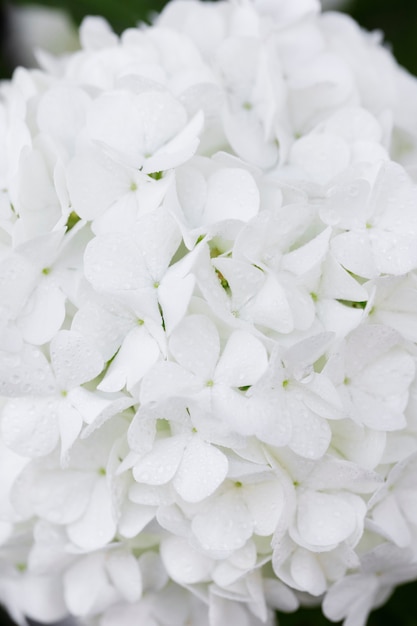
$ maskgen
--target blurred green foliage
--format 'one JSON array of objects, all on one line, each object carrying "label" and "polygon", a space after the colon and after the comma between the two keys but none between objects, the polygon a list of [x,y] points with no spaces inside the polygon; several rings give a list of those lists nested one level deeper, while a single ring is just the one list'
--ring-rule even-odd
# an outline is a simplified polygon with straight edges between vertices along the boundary
[{"label": "blurred green foliage", "polygon": [[[80,23],[85,15],[102,15],[109,21],[115,31],[119,33],[123,30],[134,25],[141,20],[148,21],[152,13],[159,12],[166,3],[166,0],[39,0],[38,4],[65,10],[72,16],[76,23]],[[21,5],[30,4],[34,4],[34,0],[11,0],[11,4]]]}]

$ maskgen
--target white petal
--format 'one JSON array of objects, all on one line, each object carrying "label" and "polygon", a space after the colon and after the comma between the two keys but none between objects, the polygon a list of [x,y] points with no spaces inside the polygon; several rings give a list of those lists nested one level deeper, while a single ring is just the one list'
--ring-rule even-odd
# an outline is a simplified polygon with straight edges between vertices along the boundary
[{"label": "white petal", "polygon": [[261,536],[267,536],[273,534],[282,515],[285,503],[284,494],[283,490],[279,482],[273,481],[266,481],[261,483],[245,484],[242,490],[245,501],[254,523],[254,532]]},{"label": "white petal", "polygon": [[84,383],[96,377],[102,370],[104,363],[101,355],[89,340],[85,337],[74,331],[59,331],[52,340],[50,346],[51,361],[58,383],[63,390],[68,390]]},{"label": "white petal", "polygon": [[125,502],[121,513],[118,525],[118,529],[121,535],[127,539],[131,539],[135,537],[144,530],[145,527],[154,519],[156,512],[156,508],[153,506],[139,506],[130,502]]},{"label": "white petal", "polygon": [[141,385],[140,396],[140,400],[142,404],[154,401],[163,400],[171,397],[192,396],[197,392],[201,390],[202,383],[198,378],[175,363],[165,361],[156,363],[143,379]]},{"label": "white petal", "polygon": [[79,435],[83,424],[83,420],[81,415],[78,410],[67,401],[64,399],[59,403],[58,414],[58,420],[61,443],[61,463],[65,463],[66,457],[68,452]]},{"label": "white petal", "polygon": [[417,250],[415,244],[415,234],[411,235],[407,233],[401,234],[383,231],[378,229],[370,229],[370,241],[377,269],[381,274],[403,275],[417,267]]},{"label": "white petal", "polygon": [[45,133],[53,137],[64,144],[67,149],[73,149],[73,145],[75,138],[81,130],[85,122],[85,113],[90,103],[90,99],[85,90],[72,85],[66,84],[62,81],[48,89],[44,95],[40,99],[37,109],[37,121],[40,131]]},{"label": "white petal", "polygon": [[244,110],[235,110],[232,112],[229,107],[224,107],[222,119],[224,131],[230,144],[235,152],[245,161],[253,164],[261,168],[269,169],[277,163],[279,155],[279,148],[274,140],[265,141],[265,131],[262,124],[252,112]]},{"label": "white petal", "polygon": [[187,120],[184,107],[169,92],[155,91],[149,91],[134,95],[119,91],[102,94],[90,108],[88,116],[88,129],[92,138],[109,147],[123,162],[132,167],[139,168],[145,163],[145,158],[154,154],[156,150],[175,136],[185,125]]},{"label": "white petal", "polygon": [[58,421],[58,404],[55,400],[39,398],[17,398],[8,402],[4,408],[1,424],[1,430],[4,443],[14,451],[24,456],[35,457],[45,456],[54,450],[59,440]]},{"label": "white petal", "polygon": [[304,245],[284,255],[282,261],[282,269],[289,271],[298,276],[305,274],[324,259],[328,249],[331,232],[331,228],[327,228],[316,237]]},{"label": "white petal", "polygon": [[73,209],[81,218],[91,220],[102,214],[109,206],[130,192],[131,185],[134,181],[133,173],[112,160],[100,150],[94,149],[76,156],[67,166],[67,183]]},{"label": "white petal", "polygon": [[170,437],[156,441],[151,451],[143,457],[133,468],[133,473],[135,480],[151,485],[161,485],[166,483],[172,479],[176,472],[182,459],[188,436],[186,435],[177,435],[179,436]]},{"label": "white petal", "polygon": [[99,477],[96,481],[92,494],[90,502],[84,515],[77,521],[71,524],[67,528],[69,538],[78,546],[86,550],[91,551],[102,547],[112,540],[116,531],[116,523],[114,518],[109,490],[106,481],[105,477]]},{"label": "white petal", "polygon": [[340,338],[343,338],[356,328],[360,324],[363,317],[363,310],[347,306],[332,299],[323,299],[316,303],[316,307],[317,316],[325,330],[334,333]]},{"label": "white petal", "polygon": [[218,552],[222,553],[231,551],[241,548],[252,535],[253,528],[247,508],[243,501],[238,488],[236,488],[216,498],[210,509],[195,516],[192,522],[192,530],[204,550]]},{"label": "white petal", "polygon": [[385,536],[394,542],[398,547],[409,547],[411,540],[411,536],[410,531],[402,513],[398,506],[396,499],[394,495],[388,495],[372,509],[372,518]]},{"label": "white petal", "polygon": [[3,533],[9,536],[12,530],[12,525],[4,520],[14,520],[18,512],[10,500],[10,492],[18,477],[28,462],[28,460],[8,449],[2,439],[0,441],[0,474],[2,477],[0,484],[0,504],[2,513],[1,518],[4,522],[1,531],[2,539],[7,540]]},{"label": "white petal", "polygon": [[117,550],[109,553],[106,562],[106,568],[109,575],[110,579],[123,598],[125,598],[127,602],[132,603],[140,599],[142,592],[142,581],[141,572],[136,558],[128,551]]},{"label": "white petal", "polygon": [[137,412],[129,426],[127,434],[128,445],[131,450],[140,454],[148,452],[152,449],[154,440],[156,435],[156,418],[151,413],[151,416],[143,415],[139,412]]},{"label": "white petal", "polygon": [[38,476],[32,496],[34,510],[39,517],[48,521],[54,524],[70,524],[80,518],[87,508],[91,497],[93,486],[93,476],[89,473],[73,470],[58,471],[45,471]]},{"label": "white petal", "polygon": [[179,214],[181,221],[184,221],[191,228],[196,228],[202,225],[202,218],[205,202],[207,190],[207,186],[205,178],[198,168],[190,164],[186,164],[175,171],[175,180],[178,203],[176,213]]},{"label": "white petal", "polygon": [[212,559],[198,552],[190,546],[186,540],[182,538],[171,536],[161,542],[160,549],[163,562],[171,578],[180,584],[191,584],[208,581],[210,580],[210,575],[213,565]]},{"label": "white petal", "polygon": [[86,278],[90,281],[94,288],[100,291],[122,291],[140,288],[150,288],[152,283],[144,264],[140,250],[134,242],[131,236],[121,233],[111,233],[94,238],[87,246],[84,258],[85,272]]},{"label": "white petal", "polygon": [[30,396],[34,395],[39,396],[49,395],[56,392],[56,383],[49,364],[46,358],[40,350],[32,346],[25,345],[20,353],[3,353],[0,363],[0,391],[1,395],[12,397],[21,396]]},{"label": "white petal", "polygon": [[292,436],[289,445],[292,450],[304,458],[317,459],[323,456],[329,446],[331,439],[331,433],[330,428],[326,420],[316,415],[303,403],[297,400],[289,399],[289,407],[292,418]]},{"label": "white petal", "polygon": [[290,154],[290,163],[301,168],[310,176],[313,181],[323,184],[330,182],[336,175],[341,173],[348,166],[350,159],[350,151],[347,143],[340,137],[336,135],[326,134],[321,135],[317,134],[309,134],[299,139],[293,144]]},{"label": "white petal", "polygon": [[84,18],[80,27],[80,42],[83,49],[91,51],[114,47],[118,45],[118,37],[111,29],[110,25],[104,18],[97,16],[89,16]]},{"label": "white petal", "polygon": [[130,486],[128,494],[129,499],[134,503],[143,505],[147,507],[156,507],[162,505],[168,505],[172,503],[174,499],[170,485],[151,485],[135,482]]},{"label": "white petal", "polygon": [[339,419],[345,416],[343,411],[342,400],[335,387],[328,377],[323,374],[314,374],[313,378],[305,386],[301,383],[300,387],[303,386],[302,392],[303,400],[308,407],[316,414],[327,419]]},{"label": "white petal", "polygon": [[[78,560],[66,570],[63,576],[64,591],[66,604],[70,612],[76,616],[86,616],[95,604],[99,595],[104,592],[108,592],[111,588],[108,582],[105,570],[103,566],[103,558],[101,554],[93,554]],[[86,581],[90,582],[86,586]]]},{"label": "white petal", "polygon": [[2,303],[7,303],[7,308],[12,316],[18,315],[26,303],[28,296],[39,281],[41,277],[39,272],[40,268],[22,255],[15,253],[11,253],[2,257],[0,265],[0,298]]},{"label": "white petal", "polygon": [[228,469],[228,462],[226,456],[219,450],[215,447],[201,440],[198,436],[194,436],[188,443],[183,455],[180,465],[173,481],[173,486],[182,498],[187,502],[198,502],[204,499],[213,493],[226,477]]},{"label": "white petal", "polygon": [[105,376],[97,388],[105,392],[117,391],[121,390],[125,385],[129,392],[143,377],[150,369],[160,356],[160,350],[158,344],[150,335],[144,325],[132,329],[125,339],[120,349],[111,363],[107,371]]},{"label": "white petal", "polygon": [[[361,573],[348,576],[340,580],[330,588],[323,602],[323,611],[326,616],[333,621],[339,621],[347,616],[361,598],[368,600],[371,605],[373,595],[377,592],[379,583],[376,576],[370,574],[366,575]],[[357,626],[361,626],[365,622],[360,621]]]},{"label": "white petal", "polygon": [[120,346],[124,338],[128,333],[136,322],[133,316],[121,306],[112,301],[108,302],[108,307],[101,306],[97,303],[88,301],[81,303],[80,307],[74,316],[71,328],[76,332],[88,337],[102,354],[105,361],[110,360],[114,355]]},{"label": "white petal", "polygon": [[251,410],[252,418],[252,427],[258,439],[270,445],[279,446],[287,445],[291,439],[293,425],[291,416],[287,406],[278,395],[257,395],[248,399],[248,403],[252,404]]},{"label": "white petal", "polygon": [[281,285],[272,274],[268,274],[263,286],[259,291],[255,298],[245,307],[255,323],[272,329],[282,333],[288,333],[292,331],[294,327],[292,312],[285,291]]},{"label": "white petal", "polygon": [[414,379],[415,371],[415,363],[411,356],[403,351],[395,348],[381,356],[362,370],[359,376],[352,377],[356,386],[377,396],[386,398],[387,402],[392,406],[391,400],[391,396],[402,396],[403,393],[408,391],[409,386]]},{"label": "white petal", "polygon": [[220,343],[218,333],[215,325],[208,317],[200,315],[192,315],[186,317],[177,327],[172,334],[169,344],[169,347],[176,361],[187,370],[197,375],[205,383],[212,379],[220,350]]},{"label": "white petal", "polygon": [[376,118],[368,111],[364,108],[350,106],[352,107],[345,107],[331,116],[325,123],[325,127],[327,131],[343,137],[350,142],[354,140],[365,140],[381,142],[382,136],[382,129]]},{"label": "white petal", "polygon": [[234,307],[238,310],[253,298],[261,288],[265,280],[265,273],[253,265],[245,261],[240,261],[233,258],[223,257],[219,257],[212,260],[214,265],[226,279],[231,289]]},{"label": "white petal", "polygon": [[67,613],[67,609],[62,588],[62,584],[59,578],[53,575],[45,576],[28,575],[23,578],[21,586],[19,590],[23,601],[23,609],[25,616],[33,620],[40,621],[46,621],[47,623],[59,621],[66,617]]},{"label": "white petal", "polygon": [[251,626],[251,624],[258,626],[255,621],[256,618],[251,614],[250,618],[243,603],[235,601],[218,596],[213,593],[210,601],[209,610],[209,614],[210,626],[229,626],[232,624],[242,626]]},{"label": "white petal", "polygon": [[158,209],[142,215],[137,219],[133,233],[133,240],[143,256],[144,261],[147,271],[153,282],[160,283],[171,262],[172,258],[181,242],[181,237],[180,232],[176,223],[172,216],[164,208],[160,207]]},{"label": "white petal", "polygon": [[341,452],[345,458],[367,469],[374,469],[381,461],[386,445],[387,436],[385,431],[377,431],[357,424],[349,420],[341,420],[332,424],[332,445]]},{"label": "white petal", "polygon": [[170,267],[162,280],[158,290],[158,299],[162,309],[166,331],[169,335],[177,324],[182,320],[188,308],[190,300],[194,290],[195,282],[195,277],[191,275],[185,276],[176,276]]},{"label": "white petal", "polygon": [[341,495],[305,490],[298,495],[297,529],[303,541],[312,546],[323,548],[334,546],[348,538],[353,532],[356,526],[356,517],[355,512],[348,502]]},{"label": "white petal", "polygon": [[255,567],[257,560],[257,549],[255,544],[253,540],[249,540],[243,547],[233,553],[230,558],[230,562],[233,566],[242,570],[249,570]]},{"label": "white petal", "polygon": [[[406,425],[406,419],[401,407],[390,407],[386,399],[376,397],[372,394],[352,386],[349,391],[353,406],[351,416],[353,420],[372,429],[386,431],[393,431],[403,429]],[[403,399],[406,400],[406,395]]]},{"label": "white petal", "polygon": [[144,133],[145,135],[143,115],[139,113],[135,105],[135,100],[132,94],[124,92],[110,92],[102,94],[94,101],[93,105],[89,108],[87,120],[87,129],[92,139],[113,149],[118,158],[131,167],[139,168],[143,165],[145,148]]},{"label": "white petal", "polygon": [[18,325],[22,332],[23,338],[30,343],[37,345],[41,345],[51,340],[52,338],[60,328],[65,318],[65,306],[66,296],[59,288],[45,282],[40,284],[33,294],[24,310],[22,315],[18,321]]},{"label": "white petal", "polygon": [[90,424],[96,420],[99,415],[111,407],[113,400],[98,393],[86,389],[82,387],[77,387],[70,391],[67,397],[72,406],[73,406],[82,417],[85,423]]},{"label": "white petal", "polygon": [[330,457],[320,461],[303,481],[303,486],[314,488],[317,490],[328,490],[347,489],[355,493],[373,493],[385,480],[377,473],[364,468],[355,463],[340,459]]},{"label": "white petal", "polygon": [[266,349],[259,339],[244,331],[234,331],[230,337],[217,364],[214,380],[227,385],[238,387],[252,385],[260,378],[267,368],[268,360]]},{"label": "white petal", "polygon": [[145,173],[162,171],[177,167],[189,160],[195,153],[199,145],[199,136],[203,129],[204,117],[201,109],[179,133],[170,141],[157,150],[154,155],[146,159],[142,171]]},{"label": "white petal", "polygon": [[378,275],[378,272],[370,244],[368,234],[360,231],[351,231],[337,235],[331,241],[331,249],[336,260],[347,270],[359,276],[367,278],[372,278]]},{"label": "white petal", "polygon": [[309,593],[315,596],[321,595],[325,592],[327,587],[326,580],[317,558],[314,554],[303,549],[297,549],[294,553],[291,559],[291,574],[294,580],[301,590]]},{"label": "white petal", "polygon": [[272,578],[264,578],[263,584],[267,605],[283,612],[291,612],[296,611],[299,607],[299,602],[294,592],[280,581]]},{"label": "white petal", "polygon": [[331,253],[327,257],[323,266],[323,272],[320,287],[320,292],[323,297],[335,299],[341,299],[362,302],[368,300],[368,292],[339,264]]},{"label": "white petal", "polygon": [[244,221],[248,221],[258,213],[260,200],[259,195],[259,191],[254,179],[247,170],[234,168],[227,168],[216,171],[209,179],[208,182],[207,197],[205,211],[205,222],[209,224],[228,219],[232,219]]},{"label": "white petal", "polygon": [[255,402],[227,386],[218,383],[214,386],[211,394],[212,406],[212,412],[226,427],[236,433],[246,436],[256,434],[258,425],[257,421],[259,405],[255,400]]}]

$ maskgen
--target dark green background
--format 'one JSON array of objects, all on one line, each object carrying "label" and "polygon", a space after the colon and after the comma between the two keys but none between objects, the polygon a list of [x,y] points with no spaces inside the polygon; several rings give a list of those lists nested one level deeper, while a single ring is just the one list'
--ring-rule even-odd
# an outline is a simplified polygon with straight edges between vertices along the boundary
[{"label": "dark green background", "polygon": [[[391,47],[398,61],[411,72],[417,76],[417,0],[353,0],[349,7],[349,12],[361,25],[370,30],[379,29],[385,33],[385,40]],[[161,9],[165,4],[164,0],[43,0],[42,4],[67,9],[77,23],[87,14],[101,14],[107,18],[115,30],[119,32],[141,20],[146,20],[150,12]],[[385,606],[371,615],[367,626],[417,626],[417,582],[399,588]],[[308,609],[289,615],[279,615],[280,626],[329,626],[330,622],[323,617],[319,609]],[[0,51],[0,76],[5,77],[10,75],[13,65],[13,60],[4,56]],[[0,46],[7,29],[7,24],[3,19],[0,23],[1,28],[0,39]],[[0,624],[6,625],[10,624],[9,619],[0,611]],[[0,14],[3,14],[4,0],[0,0]],[[22,0],[11,0],[22,5]]]}]

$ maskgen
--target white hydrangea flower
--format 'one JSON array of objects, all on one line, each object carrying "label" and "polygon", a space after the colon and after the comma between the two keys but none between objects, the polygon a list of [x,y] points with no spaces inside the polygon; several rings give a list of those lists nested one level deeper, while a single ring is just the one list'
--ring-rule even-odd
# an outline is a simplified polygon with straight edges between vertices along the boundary
[{"label": "white hydrangea flower", "polygon": [[41,70],[18,69],[0,88],[0,598],[19,625],[26,618],[50,622],[70,613],[92,626],[230,626],[274,626],[276,610],[294,611],[301,604],[322,603],[325,615],[348,626],[364,625],[370,611],[384,602],[396,584],[417,578],[417,504],[415,495],[417,436],[417,184],[417,81],[400,69],[376,36],[362,32],[350,18],[335,13],[321,14],[317,0],[247,0],[211,2],[172,0],[152,25],[128,29],[118,38],[102,18],[86,18],[80,29],[81,50],[60,59],[41,53]]}]

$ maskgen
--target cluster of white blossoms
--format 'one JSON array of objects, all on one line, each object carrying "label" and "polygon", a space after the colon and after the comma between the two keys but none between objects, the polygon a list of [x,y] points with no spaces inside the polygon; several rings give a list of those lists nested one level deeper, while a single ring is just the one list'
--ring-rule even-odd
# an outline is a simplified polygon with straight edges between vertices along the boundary
[{"label": "cluster of white blossoms", "polygon": [[104,626],[272,626],[276,611],[294,611],[302,604],[322,604],[325,615],[348,626],[363,626],[371,609],[382,604],[398,584],[417,576],[417,81],[398,66],[375,34],[364,33],[350,18],[335,13],[321,14],[316,0],[227,0],[216,3],[174,0],[151,25],[127,30],[118,38],[101,18],[87,18],[80,28],[82,50],[59,59],[41,54],[42,70],[19,69],[0,89],[0,600],[20,625],[27,616],[47,623],[72,613],[85,624]]}]

